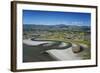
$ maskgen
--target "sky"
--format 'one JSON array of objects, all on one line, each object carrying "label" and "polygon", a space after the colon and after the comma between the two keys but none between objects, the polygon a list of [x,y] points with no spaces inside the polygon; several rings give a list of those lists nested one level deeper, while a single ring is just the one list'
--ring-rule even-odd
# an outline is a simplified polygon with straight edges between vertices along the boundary
[{"label": "sky", "polygon": [[39,25],[57,25],[61,24],[68,25],[73,25],[86,26],[90,26],[91,22],[91,14],[89,13],[84,13],[70,12],[65,12],[51,11],[46,11],[32,10],[23,10],[23,24],[26,25],[24,24],[30,25],[34,24]]}]

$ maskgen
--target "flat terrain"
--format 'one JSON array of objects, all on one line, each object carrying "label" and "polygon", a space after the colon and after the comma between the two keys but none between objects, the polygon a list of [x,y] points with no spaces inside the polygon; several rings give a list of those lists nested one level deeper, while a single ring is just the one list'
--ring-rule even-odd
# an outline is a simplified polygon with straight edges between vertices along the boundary
[{"label": "flat terrain", "polygon": [[[35,45],[38,43],[36,42],[35,41],[33,46],[33,41],[31,42],[27,42],[26,40],[26,45],[24,42],[23,45],[23,62],[34,62],[47,61],[51,61],[68,60],[82,60],[91,59],[91,39],[90,34],[91,36],[90,27],[88,26],[74,26],[58,25],[51,26],[49,25],[24,25],[23,32],[23,41],[30,38],[38,40],[47,40],[61,41],[65,43],[73,43],[80,46],[81,51],[76,53],[73,52],[71,47],[67,47],[61,50],[61,49],[54,48],[56,47],[59,45],[59,47],[62,46],[60,42],[52,43],[55,45],[51,46],[49,46],[53,44],[47,44],[47,41],[46,42],[42,44],[42,42],[39,42],[40,46],[35,46],[34,45]],[[45,46],[46,47],[41,47],[41,46]],[[53,48],[54,49],[51,49],[49,48]]]}]

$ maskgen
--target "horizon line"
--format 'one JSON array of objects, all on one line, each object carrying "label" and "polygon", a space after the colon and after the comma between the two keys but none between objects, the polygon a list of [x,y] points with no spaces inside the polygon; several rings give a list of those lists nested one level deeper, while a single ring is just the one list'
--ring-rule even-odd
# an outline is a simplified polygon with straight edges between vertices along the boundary
[{"label": "horizon line", "polygon": [[48,25],[52,26],[59,25],[71,26],[92,26],[90,25],[73,25],[75,24],[72,25],[68,24],[70,25],[62,24],[56,24],[52,25],[48,24],[22,24],[25,25],[47,25],[48,27]]}]

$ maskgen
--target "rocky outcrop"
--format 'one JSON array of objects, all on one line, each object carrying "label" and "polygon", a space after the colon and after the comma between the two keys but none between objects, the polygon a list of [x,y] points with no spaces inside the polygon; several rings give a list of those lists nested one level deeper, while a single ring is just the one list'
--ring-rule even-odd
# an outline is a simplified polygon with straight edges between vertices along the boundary
[{"label": "rocky outcrop", "polygon": [[80,45],[76,44],[72,44],[72,51],[75,53],[79,53],[81,50]]}]

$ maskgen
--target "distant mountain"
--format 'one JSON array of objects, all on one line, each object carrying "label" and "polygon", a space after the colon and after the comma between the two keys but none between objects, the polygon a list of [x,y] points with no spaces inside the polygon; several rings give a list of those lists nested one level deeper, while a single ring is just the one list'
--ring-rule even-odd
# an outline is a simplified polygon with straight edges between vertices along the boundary
[{"label": "distant mountain", "polygon": [[24,24],[23,27],[24,30],[63,30],[76,31],[90,31],[90,26],[84,26],[70,25],[61,24],[53,25],[44,25],[30,24]]}]

